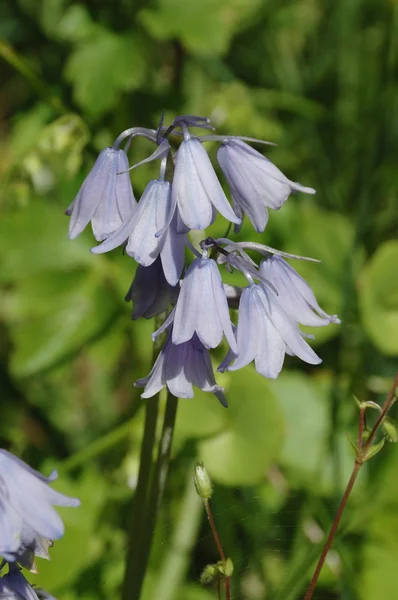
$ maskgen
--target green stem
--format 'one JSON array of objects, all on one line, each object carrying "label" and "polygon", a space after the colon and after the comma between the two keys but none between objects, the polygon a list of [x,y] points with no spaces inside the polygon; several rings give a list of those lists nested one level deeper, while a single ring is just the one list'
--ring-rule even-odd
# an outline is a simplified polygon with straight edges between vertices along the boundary
[{"label": "green stem", "polygon": [[[156,525],[157,515],[162,499],[166,482],[173,436],[177,410],[178,399],[168,392],[162,432],[159,442],[158,453],[156,464],[153,470],[149,494],[149,500],[147,496],[145,518],[141,515],[139,544],[137,540],[136,532],[132,531],[132,535],[131,546],[135,541],[137,548],[137,554],[134,565],[128,564],[127,571],[131,570],[132,576],[126,574],[125,583],[123,589],[122,600],[139,600],[143,584],[149,561],[151,547]],[[129,584],[127,587],[127,577]]]},{"label": "green stem", "polygon": [[184,579],[192,549],[198,534],[202,511],[202,503],[200,498],[197,494],[194,486],[192,482],[192,469],[188,469],[188,476],[184,496],[181,502],[178,513],[179,517],[173,536],[167,550],[165,558],[161,568],[155,592],[152,596],[153,600],[173,600],[177,597],[177,593]]},{"label": "green stem", "polygon": [[149,483],[153,465],[153,450],[155,442],[159,405],[159,393],[154,397],[146,401],[145,408],[145,422],[143,439],[141,445],[139,475],[136,489],[133,500],[133,510],[128,541],[124,580],[122,588],[122,600],[131,600],[135,598],[139,599],[140,585],[137,589],[140,577],[140,566],[141,544],[145,539],[145,521],[147,513],[147,503]]}]

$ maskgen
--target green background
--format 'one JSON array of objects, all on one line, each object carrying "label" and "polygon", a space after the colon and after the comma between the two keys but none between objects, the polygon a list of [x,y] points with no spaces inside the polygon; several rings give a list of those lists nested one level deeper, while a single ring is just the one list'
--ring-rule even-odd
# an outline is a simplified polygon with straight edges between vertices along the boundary
[{"label": "green background", "polygon": [[[66,524],[66,536],[53,547],[51,563],[39,560],[40,574],[29,578],[63,600],[107,600],[119,597],[132,495],[137,476],[143,412],[134,380],[150,372],[153,321],[130,321],[131,308],[123,300],[134,274],[134,261],[117,250],[103,257],[89,254],[94,241],[88,228],[76,241],[67,241],[68,218],[64,214],[100,150],[128,126],[156,127],[163,108],[168,122],[178,113],[208,115],[220,133],[253,136],[277,143],[265,152],[292,180],[317,188],[317,196],[293,195],[279,212],[272,212],[265,234],[257,235],[246,221],[238,239],[259,241],[284,250],[321,259],[322,264],[294,264],[312,286],[323,309],[340,315],[343,324],[316,331],[315,348],[324,361],[317,369],[288,357],[279,380],[266,381],[251,368],[216,377],[226,387],[230,409],[224,410],[213,396],[198,391],[193,400],[180,401],[172,463],[145,586],[145,600],[210,600],[217,597],[216,588],[201,588],[197,580],[203,567],[218,558],[200,503],[191,490],[190,471],[196,458],[203,460],[215,483],[213,507],[222,543],[234,562],[233,599],[293,600],[301,598],[348,478],[354,457],[346,434],[355,439],[359,414],[354,399],[383,401],[391,382],[398,352],[398,243],[395,238],[398,221],[397,193],[398,125],[398,5],[396,0],[197,0],[160,0],[149,2],[126,0],[3,0],[0,7],[0,112],[2,135],[0,146],[0,327],[1,445],[44,472],[56,466],[60,475],[56,488],[81,498],[82,508],[61,510]],[[321,576],[318,593],[323,599],[378,600],[398,597],[398,520],[397,449],[389,443],[363,470],[344,517],[341,530]],[[137,197],[159,168],[155,163],[133,172],[132,181]],[[128,155],[135,163],[153,151],[148,141],[136,139]],[[223,235],[226,224],[220,217],[206,234]],[[182,554],[185,562],[176,579],[173,561]],[[215,156],[216,145],[208,144],[210,155]]]}]

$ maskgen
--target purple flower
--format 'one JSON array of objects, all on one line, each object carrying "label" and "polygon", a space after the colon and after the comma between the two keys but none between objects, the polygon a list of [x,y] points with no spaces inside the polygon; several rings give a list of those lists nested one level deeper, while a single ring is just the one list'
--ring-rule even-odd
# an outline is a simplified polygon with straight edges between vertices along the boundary
[{"label": "purple flower", "polygon": [[256,370],[265,377],[276,379],[282,369],[285,353],[297,356],[309,364],[319,364],[321,360],[303,338],[297,324],[285,312],[279,303],[273,290],[266,290],[259,285],[253,284],[243,290],[239,306],[238,321],[236,334],[238,350],[237,356],[232,365],[228,366],[233,358],[230,353],[219,367],[218,371],[232,371],[242,368],[254,360]]},{"label": "purple flower", "polygon": [[127,156],[123,150],[108,147],[100,153],[93,167],[83,183],[76,197],[65,213],[71,216],[69,228],[69,238],[74,239],[82,232],[91,220],[93,232],[97,241],[102,241],[119,228],[125,220],[129,218],[136,205],[128,172],[119,175],[120,172],[125,171],[129,168]]},{"label": "purple flower", "polygon": [[183,233],[177,233],[176,226],[177,217],[171,202],[171,185],[168,181],[153,180],[147,186],[142,197],[139,202],[136,210],[120,229],[107,238],[101,245],[92,249],[93,253],[97,254],[109,251],[122,244],[127,240],[126,252],[144,267],[150,266],[160,254],[165,276],[170,285],[175,286],[179,280],[185,262],[185,238]]},{"label": "purple flower", "polygon": [[172,341],[172,336],[170,332],[168,338],[150,373],[146,378],[140,379],[135,382],[135,387],[145,387],[142,398],[149,398],[156,394],[166,385],[171,393],[178,398],[192,398],[194,394],[192,386],[196,386],[206,392],[211,392],[215,394],[223,406],[227,406],[222,388],[216,384],[209,353],[195,334],[189,341],[176,345]]},{"label": "purple flower", "polygon": [[177,203],[182,222],[190,229],[197,229],[202,230],[209,226],[215,219],[215,209],[219,211],[225,218],[236,224],[240,224],[241,220],[234,213],[225,195],[206,151],[199,140],[194,138],[189,138],[182,142],[176,154],[176,162],[172,188],[173,202]]},{"label": "purple flower", "polygon": [[174,344],[180,344],[191,339],[195,333],[206,348],[214,348],[219,345],[224,334],[233,352],[237,351],[236,341],[233,333],[226,295],[217,265],[213,259],[202,257],[194,260],[186,272],[176,306],[172,339]]},{"label": "purple flower", "polygon": [[246,213],[257,232],[263,232],[268,220],[268,212],[267,207],[278,210],[287,199],[292,191],[299,191],[314,194],[315,190],[290,181],[278,168],[260,153],[239,139],[225,141],[220,147],[217,154],[217,159],[230,187],[235,211],[241,216]]},{"label": "purple flower", "polygon": [[53,546],[52,540],[40,536],[33,528],[26,524],[25,524],[21,532],[20,543],[18,551],[13,554],[14,561],[34,573],[38,573],[35,562],[35,557],[38,557],[50,560],[48,549]]},{"label": "purple flower", "polygon": [[133,282],[126,295],[125,300],[133,302],[132,320],[142,317],[149,319],[167,310],[170,304],[175,304],[178,296],[179,286],[173,287],[166,281],[159,256],[149,267],[144,267],[138,265]]},{"label": "purple flower", "polygon": [[11,564],[9,567],[9,571],[7,574],[0,578],[0,598],[7,600],[39,600],[37,594],[15,564]]},{"label": "purple flower", "polygon": [[48,484],[58,477],[55,471],[47,478],[31,468],[22,461],[5,450],[0,450],[0,553],[4,559],[11,562],[15,560],[19,550],[32,545],[36,548],[37,536],[50,540],[60,539],[65,531],[61,518],[53,508],[53,505],[75,507],[80,505],[79,500],[68,497],[52,489]]},{"label": "purple flower", "polygon": [[274,285],[278,292],[278,301],[285,311],[293,320],[305,325],[317,327],[327,325],[333,322],[340,323],[340,321],[336,315],[329,315],[321,309],[317,301],[313,292],[308,284],[284,259],[278,256],[273,256],[261,262],[260,269],[260,274]]}]

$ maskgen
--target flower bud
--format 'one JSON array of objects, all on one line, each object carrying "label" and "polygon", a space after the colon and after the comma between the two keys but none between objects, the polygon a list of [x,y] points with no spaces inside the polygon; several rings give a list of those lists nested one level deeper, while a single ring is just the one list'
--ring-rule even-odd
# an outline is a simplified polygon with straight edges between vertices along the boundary
[{"label": "flower bud", "polygon": [[234,568],[232,560],[229,557],[224,560],[226,561],[219,561],[218,565],[218,569],[219,571],[224,577],[229,578],[232,576]]},{"label": "flower bud", "polygon": [[398,440],[398,435],[397,430],[394,424],[390,419],[386,418],[385,418],[382,423],[382,427],[384,435],[387,441],[396,443]]},{"label": "flower bud", "polygon": [[212,495],[212,483],[210,478],[203,464],[198,463],[195,467],[194,474],[193,478],[196,490],[199,496],[204,499],[210,499]]},{"label": "flower bud", "polygon": [[218,576],[219,572],[217,567],[218,566],[213,564],[209,564],[204,567],[204,568],[200,576],[200,581],[201,585],[206,585],[210,583]]}]

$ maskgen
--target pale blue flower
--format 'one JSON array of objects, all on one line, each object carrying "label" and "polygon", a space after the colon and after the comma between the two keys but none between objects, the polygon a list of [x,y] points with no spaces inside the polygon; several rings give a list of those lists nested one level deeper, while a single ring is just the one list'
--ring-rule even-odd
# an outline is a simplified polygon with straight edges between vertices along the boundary
[{"label": "pale blue flower", "polygon": [[226,219],[236,224],[240,224],[241,220],[234,213],[225,195],[206,151],[198,139],[190,137],[182,142],[176,154],[175,161],[175,167],[172,190],[173,202],[177,204],[182,222],[190,229],[197,229],[202,230],[209,226],[215,219],[216,210],[222,214]]},{"label": "pale blue flower", "polygon": [[265,290],[261,285],[253,284],[243,290],[240,301],[236,333],[238,352],[232,366],[227,366],[233,358],[230,352],[219,368],[220,372],[225,370],[232,371],[242,368],[254,360],[256,369],[259,373],[268,378],[276,378],[282,369],[285,353],[293,355],[310,364],[318,364],[322,361],[305,341],[296,323],[285,312],[279,303],[275,292],[271,289]]},{"label": "pale blue flower", "polygon": [[153,180],[147,186],[142,197],[139,202],[136,210],[120,229],[110,236],[99,246],[93,248],[92,252],[96,255],[113,249],[127,241],[126,252],[144,267],[150,266],[160,254],[162,265],[167,281],[174,286],[178,283],[185,261],[185,238],[183,233],[177,233],[176,226],[177,217],[174,208],[171,203],[171,185],[168,181]]},{"label": "pale blue flower", "polygon": [[275,255],[261,262],[260,269],[260,274],[266,279],[274,285],[278,292],[278,300],[280,304],[289,316],[294,320],[302,324],[315,327],[328,325],[333,322],[340,323],[340,321],[336,315],[328,315],[319,305],[312,290],[308,284],[283,258]]},{"label": "pale blue flower", "polygon": [[10,564],[8,573],[0,578],[0,600],[39,600],[37,594],[15,564]]},{"label": "pale blue flower", "polygon": [[25,523],[21,532],[20,545],[17,552],[13,553],[13,560],[25,568],[35,573],[37,572],[35,561],[35,557],[43,558],[49,560],[50,560],[48,549],[53,546],[53,541],[41,536],[31,527]]},{"label": "pale blue flower", "polygon": [[53,508],[53,505],[75,507],[80,505],[79,500],[68,497],[52,489],[48,484],[58,476],[55,471],[47,478],[31,468],[22,461],[5,450],[0,450],[0,554],[8,561],[14,561],[17,553],[22,546],[28,546],[36,541],[36,536],[40,536],[49,540],[59,539],[64,534],[64,526],[61,518]]},{"label": "pale blue flower", "polygon": [[172,287],[165,278],[160,258],[159,257],[148,267],[144,267],[138,265],[134,279],[124,300],[133,302],[132,320],[144,317],[148,319],[166,311],[171,304],[175,304],[178,296],[179,286]]},{"label": "pale blue flower", "polygon": [[160,391],[165,385],[174,396],[180,398],[193,398],[193,385],[207,392],[214,393],[223,406],[227,406],[222,388],[216,384],[209,353],[195,334],[188,342],[176,345],[172,343],[172,334],[169,333],[168,338],[151,371],[148,376],[135,382],[135,387],[145,387],[142,398],[150,398]]},{"label": "pale blue flower", "polygon": [[74,239],[82,232],[90,221],[95,238],[99,241],[104,240],[121,226],[131,215],[136,205],[131,184],[129,173],[125,172],[129,167],[126,153],[120,149],[108,147],[100,153],[93,167],[87,176],[74,200],[65,213],[71,215],[69,230],[69,238]]},{"label": "pale blue flower", "polygon": [[203,256],[194,260],[186,272],[176,306],[173,331],[173,344],[180,344],[191,339],[195,333],[206,348],[214,348],[219,345],[224,334],[232,350],[237,351],[236,343],[232,328],[226,295],[216,262],[212,259]]},{"label": "pale blue flower", "polygon": [[315,190],[291,181],[270,161],[260,153],[244,142],[238,139],[229,139],[218,148],[217,159],[230,187],[235,211],[241,218],[246,213],[257,232],[263,232],[268,221],[268,207],[277,211],[287,199],[292,191],[299,191],[314,194]]}]

